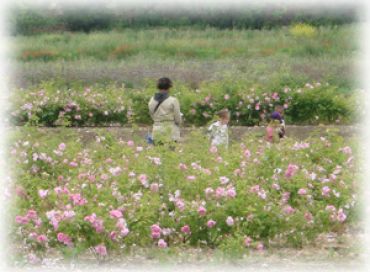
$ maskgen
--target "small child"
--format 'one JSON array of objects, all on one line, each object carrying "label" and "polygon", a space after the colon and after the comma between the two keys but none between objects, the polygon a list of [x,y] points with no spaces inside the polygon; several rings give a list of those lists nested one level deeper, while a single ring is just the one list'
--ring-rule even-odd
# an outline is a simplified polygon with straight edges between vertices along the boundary
[{"label": "small child", "polygon": [[285,135],[285,121],[283,116],[284,110],[283,106],[279,105],[278,105],[276,106],[275,107],[275,111],[271,114],[270,118],[271,120],[269,124],[266,128],[266,137],[267,141],[273,142],[274,138],[274,134],[277,129],[277,131],[279,139],[283,138]]},{"label": "small child", "polygon": [[217,115],[219,120],[211,124],[208,129],[209,137],[210,135],[211,145],[217,146],[222,145],[226,147],[227,149],[229,142],[228,129],[228,125],[230,118],[230,114],[228,110],[224,109],[217,112]]}]

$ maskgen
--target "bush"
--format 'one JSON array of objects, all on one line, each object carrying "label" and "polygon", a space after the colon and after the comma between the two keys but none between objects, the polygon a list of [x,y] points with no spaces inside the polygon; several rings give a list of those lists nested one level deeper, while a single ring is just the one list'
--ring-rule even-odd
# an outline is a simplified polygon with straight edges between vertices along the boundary
[{"label": "bush", "polygon": [[305,37],[310,38],[314,37],[317,33],[316,28],[310,25],[302,23],[298,23],[290,27],[290,33],[295,36],[298,37]]},{"label": "bush", "polygon": [[[185,125],[204,126],[214,118],[216,112],[223,108],[228,108],[231,113],[231,125],[253,126],[263,124],[268,116],[273,110],[275,105],[280,104],[286,108],[286,119],[288,124],[345,124],[357,122],[357,96],[356,92],[343,93],[335,86],[317,83],[311,84],[307,83],[303,88],[294,88],[270,89],[266,91],[259,86],[249,87],[247,83],[240,81],[225,80],[221,82],[207,82],[202,84],[199,89],[193,90],[180,83],[176,83],[171,94],[178,97],[184,117]],[[129,89],[112,85],[104,86],[96,85],[84,88],[77,84],[71,89],[58,89],[58,85],[53,82],[45,82],[35,89],[25,91],[21,90],[13,92],[10,114],[12,123],[17,125],[27,123],[34,125],[44,125],[48,126],[59,125],[77,126],[118,124],[123,125],[130,123],[147,125],[152,123],[147,106],[149,99],[156,91],[154,82],[150,81],[147,87],[141,90]]]},{"label": "bush", "polygon": [[253,250],[263,251],[271,246],[300,247],[313,244],[319,234],[329,232],[343,232],[352,223],[356,223],[357,199],[357,158],[354,146],[329,130],[323,137],[313,136],[299,143],[289,137],[277,144],[270,144],[250,133],[241,143],[231,144],[228,150],[209,148],[208,138],[196,132],[173,150],[168,145],[149,147],[139,140],[125,142],[102,130],[93,137],[88,138],[69,129],[43,132],[30,128],[21,128],[12,138],[12,144],[8,152],[12,168],[16,176],[15,183],[7,190],[14,199],[11,214],[13,218],[11,240],[24,245],[18,249],[25,255],[31,253],[46,257],[50,248],[71,256],[93,249],[104,258],[104,246],[112,256],[124,245],[128,250],[137,247],[156,248],[160,245],[164,247],[184,249],[197,247],[218,249],[227,256],[239,257]]},{"label": "bush", "polygon": [[123,28],[132,28],[139,29],[151,27],[180,27],[189,26],[203,29],[210,26],[221,29],[230,29],[234,28],[243,29],[258,29],[280,27],[295,23],[305,23],[317,26],[322,25],[338,25],[355,22],[357,20],[356,15],[356,6],[348,7],[342,11],[329,7],[321,7],[319,11],[297,10],[293,10],[277,5],[260,6],[252,8],[247,5],[234,6],[227,9],[204,7],[196,10],[192,10],[182,7],[167,10],[155,5],[150,8],[139,7],[135,8],[117,8],[97,7],[93,5],[92,7],[80,6],[76,6],[72,8],[42,9],[35,12],[35,8],[24,6],[14,6],[11,15],[11,19],[14,26],[14,34],[32,35],[41,32],[51,32],[56,30],[88,32],[99,30],[109,30]]}]

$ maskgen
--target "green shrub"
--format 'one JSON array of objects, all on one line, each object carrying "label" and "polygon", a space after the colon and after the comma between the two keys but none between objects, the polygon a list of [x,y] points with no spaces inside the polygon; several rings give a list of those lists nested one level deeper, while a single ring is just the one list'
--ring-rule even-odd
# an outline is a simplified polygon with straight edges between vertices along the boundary
[{"label": "green shrub", "polygon": [[[17,248],[25,255],[31,253],[47,257],[50,249],[62,252],[65,256],[76,257],[100,244],[104,245],[112,256],[123,252],[119,250],[123,245],[128,251],[138,248],[148,248],[167,253],[165,248],[158,248],[159,239],[163,239],[168,247],[182,252],[187,249],[201,248],[218,250],[226,258],[239,258],[253,250],[263,251],[272,247],[290,247],[299,248],[313,245],[318,235],[329,232],[342,233],[353,224],[357,224],[358,204],[358,148],[351,140],[346,140],[329,130],[321,137],[313,134],[301,143],[290,137],[276,144],[270,144],[253,134],[249,134],[239,143],[231,143],[229,149],[210,149],[208,138],[196,131],[186,141],[177,145],[174,150],[165,145],[159,146],[146,146],[143,139],[136,141],[124,141],[105,130],[95,130],[95,137],[87,138],[75,130],[63,128],[50,131],[22,128],[11,134],[11,144],[7,150],[15,181],[7,189],[14,201],[11,207],[11,241],[25,245]],[[57,236],[62,232],[72,240],[66,244]],[[160,228],[159,236],[153,236],[153,224]],[[45,235],[48,241],[37,241],[38,235]],[[122,214],[113,216],[110,212],[118,209]],[[199,207],[205,207],[206,211],[200,212]],[[216,225],[208,225],[211,219]],[[187,232],[181,229],[187,225]]]},{"label": "green shrub", "polygon": [[[357,92],[344,93],[335,86],[317,83],[311,84],[307,83],[303,88],[292,89],[287,87],[265,91],[260,86],[248,87],[246,82],[241,81],[223,80],[225,81],[203,83],[199,89],[193,90],[187,86],[177,82],[171,93],[179,99],[182,113],[184,114],[184,125],[190,125],[203,126],[213,120],[216,112],[227,107],[231,113],[231,125],[253,126],[264,123],[273,110],[275,105],[280,104],[286,106],[286,119],[288,124],[346,124],[356,122],[358,118],[357,109],[359,105]],[[77,84],[71,89],[59,90],[57,82],[46,82],[38,88],[26,91],[22,90],[13,92],[10,113],[12,124],[19,124],[26,123],[50,126],[64,124],[73,126],[119,124],[152,124],[148,109],[148,102],[150,98],[156,91],[152,82],[145,88],[140,90],[130,89],[113,85],[101,86],[97,85],[83,88]]]}]

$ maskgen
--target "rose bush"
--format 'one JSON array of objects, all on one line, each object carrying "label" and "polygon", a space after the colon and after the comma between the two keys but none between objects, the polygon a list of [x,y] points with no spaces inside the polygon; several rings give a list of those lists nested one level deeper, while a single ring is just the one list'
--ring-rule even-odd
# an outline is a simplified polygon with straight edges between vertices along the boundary
[{"label": "rose bush", "polygon": [[90,249],[101,259],[114,252],[125,252],[136,246],[163,250],[202,247],[219,249],[234,256],[253,250],[263,251],[276,245],[299,247],[313,243],[319,234],[329,232],[342,232],[357,219],[357,165],[356,148],[352,143],[329,131],[322,137],[313,135],[302,142],[289,138],[276,144],[271,144],[253,134],[249,135],[240,143],[234,143],[226,150],[210,146],[204,134],[195,133],[174,149],[167,146],[147,146],[138,138],[126,142],[107,133],[101,134],[90,140],[84,139],[77,132],[66,129],[52,137],[47,133],[31,128],[23,128],[13,136],[9,152],[15,182],[7,191],[15,202],[12,206],[12,241],[22,245],[22,256],[31,256],[32,262],[37,262],[53,248],[67,254],[77,254]]},{"label": "rose bush", "polygon": [[[185,125],[191,125],[202,126],[211,121],[217,111],[226,107],[231,111],[231,123],[237,125],[244,125],[251,126],[260,124],[273,110],[276,104],[284,105],[286,114],[286,122],[292,124],[331,124],[335,123],[344,124],[356,122],[358,118],[359,99],[357,98],[358,92],[355,91],[344,93],[334,86],[319,83],[307,84],[301,88],[292,88],[286,87],[267,90],[259,86],[250,86],[246,82],[226,80],[225,81],[204,83],[200,89],[194,90],[180,83],[176,83],[172,91],[173,95],[179,98],[184,116]],[[152,124],[146,104],[156,90],[154,82],[149,82],[146,88],[139,90],[128,89],[124,87],[110,86],[104,87],[97,85],[89,87],[83,87],[77,84],[69,90],[59,88],[57,82],[47,82],[35,88],[28,90],[15,90],[11,98],[9,113],[11,123],[50,126],[60,125],[65,126],[95,126],[111,124]]]}]

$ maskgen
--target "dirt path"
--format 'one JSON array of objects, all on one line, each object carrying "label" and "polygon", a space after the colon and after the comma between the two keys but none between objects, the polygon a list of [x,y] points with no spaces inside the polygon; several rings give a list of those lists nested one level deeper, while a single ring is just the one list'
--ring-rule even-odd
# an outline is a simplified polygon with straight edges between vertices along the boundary
[{"label": "dirt path", "polygon": [[[77,130],[83,137],[87,141],[94,139],[99,132],[109,131],[115,136],[127,140],[132,139],[136,137],[144,139],[147,134],[151,129],[151,126],[134,128],[113,126],[111,127],[81,127],[77,128],[73,127],[69,128],[57,127],[39,127],[38,130],[50,133],[60,133],[62,130],[69,129]],[[311,134],[316,132],[320,135],[324,135],[327,130],[336,131],[343,137],[348,137],[361,135],[361,126],[286,126],[286,136],[296,138],[301,141],[306,138]],[[230,138],[235,141],[239,141],[246,135],[250,133],[260,134],[262,138],[265,132],[265,127],[256,127],[234,126],[230,128]],[[206,128],[202,127],[198,128],[192,127],[181,128],[181,134],[184,138],[192,132],[197,130],[199,131],[206,132]],[[21,130],[24,128],[22,127],[14,127],[10,129]]]}]

